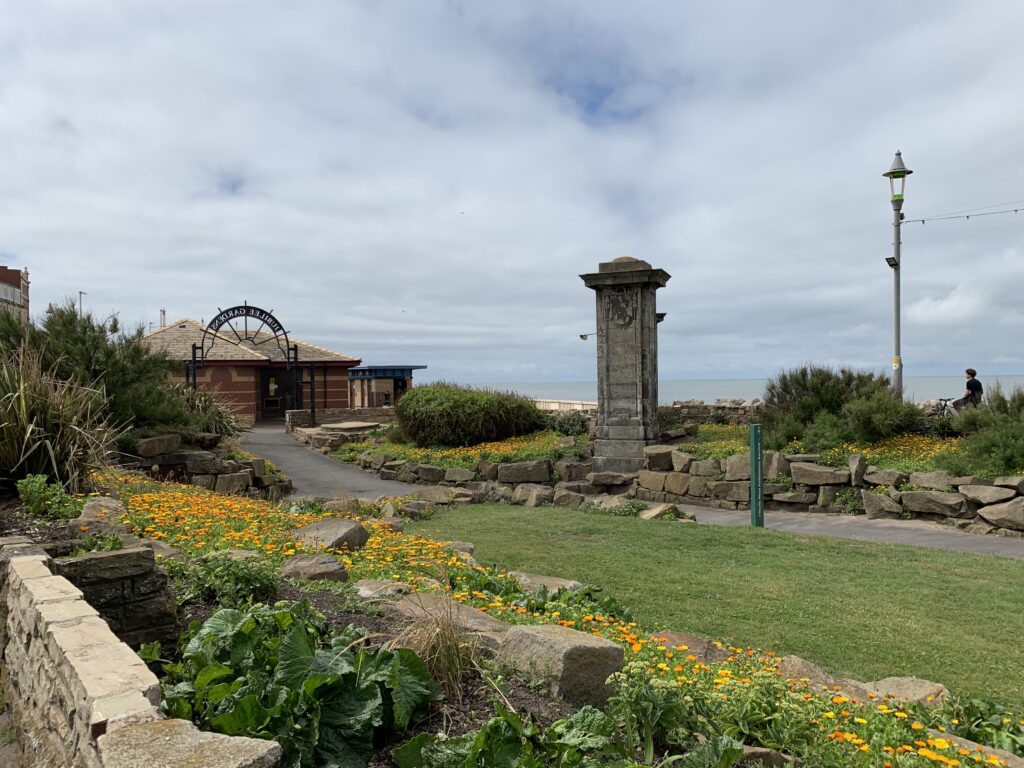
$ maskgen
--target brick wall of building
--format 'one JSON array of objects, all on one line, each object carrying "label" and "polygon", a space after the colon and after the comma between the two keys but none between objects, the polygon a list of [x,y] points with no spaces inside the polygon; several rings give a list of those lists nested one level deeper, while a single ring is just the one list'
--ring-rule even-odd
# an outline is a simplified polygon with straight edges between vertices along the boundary
[{"label": "brick wall of building", "polygon": [[[259,383],[259,368],[251,366],[231,365],[208,365],[199,370],[197,378],[199,388],[215,392],[218,398],[230,407],[243,423],[251,424],[256,420]],[[185,383],[184,370],[171,376],[173,381]]]}]

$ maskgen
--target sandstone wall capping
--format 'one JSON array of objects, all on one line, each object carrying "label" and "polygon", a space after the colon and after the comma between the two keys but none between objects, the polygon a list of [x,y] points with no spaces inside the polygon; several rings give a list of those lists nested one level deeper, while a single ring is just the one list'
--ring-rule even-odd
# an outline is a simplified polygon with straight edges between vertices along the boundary
[{"label": "sandstone wall capping", "polygon": [[[199,733],[189,722],[162,720],[157,708],[160,696],[158,680],[128,645],[122,643],[78,588],[65,577],[53,574],[54,560],[24,536],[0,537],[0,646],[3,650],[3,691],[12,713],[24,768],[142,768],[202,765],[206,768],[273,768],[280,760],[280,747],[276,743]],[[150,561],[153,556],[131,552],[128,560]],[[104,560],[107,572],[112,566]],[[104,750],[103,743],[114,745]]]}]

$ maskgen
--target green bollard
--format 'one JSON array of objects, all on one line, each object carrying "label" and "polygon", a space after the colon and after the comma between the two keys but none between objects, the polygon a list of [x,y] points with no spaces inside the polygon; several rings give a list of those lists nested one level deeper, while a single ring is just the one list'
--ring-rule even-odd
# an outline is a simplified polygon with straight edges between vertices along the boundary
[{"label": "green bollard", "polygon": [[763,464],[762,435],[762,424],[750,424],[749,432],[750,454],[750,494],[751,526],[763,528],[764,524]]}]

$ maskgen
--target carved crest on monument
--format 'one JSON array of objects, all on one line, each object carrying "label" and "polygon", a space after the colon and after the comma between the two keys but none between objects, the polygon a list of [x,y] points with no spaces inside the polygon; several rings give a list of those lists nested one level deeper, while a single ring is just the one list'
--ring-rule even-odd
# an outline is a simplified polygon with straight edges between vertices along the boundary
[{"label": "carved crest on monument", "polygon": [[615,325],[621,328],[627,328],[633,324],[637,311],[635,291],[629,289],[621,288],[610,291],[608,296],[609,318]]}]

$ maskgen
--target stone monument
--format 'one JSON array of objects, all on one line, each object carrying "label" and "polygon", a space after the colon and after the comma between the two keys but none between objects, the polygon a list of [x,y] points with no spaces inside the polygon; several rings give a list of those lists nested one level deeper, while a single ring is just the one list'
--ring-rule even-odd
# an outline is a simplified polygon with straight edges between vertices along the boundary
[{"label": "stone monument", "polygon": [[598,397],[597,431],[593,465],[594,472],[636,472],[643,468],[645,446],[658,438],[657,416],[658,391],[656,291],[671,278],[664,270],[652,268],[647,262],[629,257],[622,257],[599,265],[598,272],[580,275],[586,286],[596,291],[597,327]]}]

